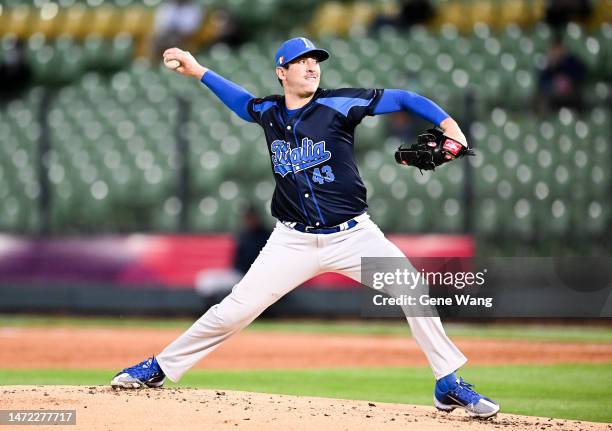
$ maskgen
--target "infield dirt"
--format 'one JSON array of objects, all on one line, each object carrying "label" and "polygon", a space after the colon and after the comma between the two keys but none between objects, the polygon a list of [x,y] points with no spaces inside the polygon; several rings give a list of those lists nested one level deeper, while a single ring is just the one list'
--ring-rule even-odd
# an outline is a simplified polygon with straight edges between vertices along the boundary
[{"label": "infield dirt", "polygon": [[[195,368],[218,369],[231,369],[361,367],[409,366],[427,365],[426,360],[422,352],[407,331],[406,336],[383,336],[304,334],[246,331],[234,336],[198,364]],[[120,370],[160,351],[182,332],[175,329],[62,328],[30,328],[9,327],[0,329],[0,364],[6,368],[84,368]],[[537,342],[532,341],[506,340],[462,339],[458,337],[453,339],[474,365],[582,363],[606,363],[612,361],[612,343],[599,343]]]},{"label": "infield dirt", "polygon": [[[68,426],[68,429],[93,431],[126,429],[131,430],[177,430],[181,431],[202,430],[284,431],[289,430],[321,431],[328,430],[339,431],[344,430],[425,431],[458,429],[467,431],[502,430],[538,431],[611,430],[607,424],[503,414],[489,420],[473,420],[460,410],[448,413],[437,412],[434,408],[401,404],[374,403],[333,399],[243,392],[193,389],[150,389],[126,391],[97,386],[6,386],[0,388],[1,409],[76,409],[76,426]],[[2,429],[23,430],[23,426],[3,426]],[[63,428],[56,426],[36,426],[38,430]]]},{"label": "infield dirt", "polygon": [[[77,413],[77,425],[70,430],[230,430],[283,430],[331,431],[344,430],[424,431],[437,430],[510,430],[515,431],[612,430],[612,425],[547,418],[501,414],[487,421],[469,419],[464,412],[442,413],[431,407],[257,393],[170,388],[133,391],[115,391],[108,387],[90,386],[0,386],[0,409],[74,409]],[[408,366],[426,364],[424,356],[412,338],[393,336],[299,334],[247,331],[235,336],[199,364],[197,368],[226,369]],[[117,370],[158,352],[181,332],[173,329],[39,328],[0,327],[0,363],[6,368],[85,368]],[[575,362],[594,363],[611,362],[612,345],[608,343],[571,343],[459,339],[455,342],[471,359],[470,364],[551,363]],[[36,426],[37,430],[51,429],[58,430],[57,426]],[[0,426],[0,429],[25,429],[21,426]]]}]

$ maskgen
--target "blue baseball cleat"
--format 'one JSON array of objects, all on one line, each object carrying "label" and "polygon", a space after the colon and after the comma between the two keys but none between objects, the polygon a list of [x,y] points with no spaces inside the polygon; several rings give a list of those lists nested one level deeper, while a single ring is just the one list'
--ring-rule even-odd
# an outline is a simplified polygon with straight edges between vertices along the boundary
[{"label": "blue baseball cleat", "polygon": [[[436,382],[434,394],[434,404],[437,409],[446,412],[450,412],[457,408],[464,408],[467,413],[472,417],[487,418],[494,416],[499,412],[500,408],[498,403],[478,393],[472,389],[473,385],[464,381],[463,379],[457,379],[453,382],[449,382],[448,378],[443,378]],[[448,377],[454,377],[454,374]]]},{"label": "blue baseball cleat", "polygon": [[111,382],[111,387],[125,389],[137,389],[146,387],[157,388],[163,385],[165,379],[165,375],[154,357],[150,357],[136,365],[125,369],[115,375]]}]

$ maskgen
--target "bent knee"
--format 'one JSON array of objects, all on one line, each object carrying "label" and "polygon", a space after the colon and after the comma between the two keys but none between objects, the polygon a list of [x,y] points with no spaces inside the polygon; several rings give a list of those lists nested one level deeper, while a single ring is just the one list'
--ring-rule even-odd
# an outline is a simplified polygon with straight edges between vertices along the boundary
[{"label": "bent knee", "polygon": [[252,321],[263,311],[255,304],[244,303],[236,301],[230,294],[229,296],[219,303],[211,308],[214,318],[214,320],[220,329],[225,329],[230,330],[235,329],[239,329],[247,325]]}]

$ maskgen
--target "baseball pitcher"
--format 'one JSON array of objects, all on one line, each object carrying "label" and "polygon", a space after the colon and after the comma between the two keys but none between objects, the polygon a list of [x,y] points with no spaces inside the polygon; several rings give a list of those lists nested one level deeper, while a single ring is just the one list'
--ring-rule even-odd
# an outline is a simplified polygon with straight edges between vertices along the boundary
[{"label": "baseball pitcher", "polygon": [[[418,146],[397,149],[396,158],[399,163],[430,169],[468,153],[466,138],[455,121],[436,104],[424,97],[405,90],[349,88],[332,90],[319,88],[321,73],[320,63],[329,58],[329,52],[315,47],[310,40],[300,37],[283,42],[274,58],[276,75],[283,89],[283,94],[258,99],[241,87],[199,64],[190,53],[177,48],[164,51],[164,62],[176,64],[176,73],[200,80],[230,109],[245,121],[259,124],[264,131],[276,187],[272,201],[272,214],[278,221],[268,241],[249,270],[228,296],[212,307],[187,330],[157,355],[118,373],[110,384],[116,388],[161,387],[166,376],[175,383],[194,365],[231,336],[248,325],[268,307],[297,286],[320,273],[336,272],[361,282],[360,262],[362,257],[404,257],[403,253],[388,240],[367,214],[366,190],[358,170],[354,154],[354,136],[356,127],[366,115],[378,115],[404,110],[424,118],[438,127],[419,138]],[[444,412],[463,407],[472,416],[486,418],[499,412],[499,404],[474,391],[471,385],[454,374],[467,360],[446,334],[438,317],[406,317],[412,333],[427,358],[435,378],[434,405]]]}]

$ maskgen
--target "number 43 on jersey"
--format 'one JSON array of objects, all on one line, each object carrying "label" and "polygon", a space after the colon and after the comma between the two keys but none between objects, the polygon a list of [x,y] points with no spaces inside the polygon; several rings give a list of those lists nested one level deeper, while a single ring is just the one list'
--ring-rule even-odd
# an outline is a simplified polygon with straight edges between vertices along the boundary
[{"label": "number 43 on jersey", "polygon": [[323,184],[325,182],[334,182],[335,177],[330,166],[326,165],[321,168],[322,169],[316,168],[313,170],[312,177],[313,181],[319,184]]}]

